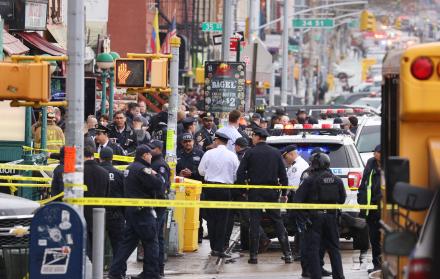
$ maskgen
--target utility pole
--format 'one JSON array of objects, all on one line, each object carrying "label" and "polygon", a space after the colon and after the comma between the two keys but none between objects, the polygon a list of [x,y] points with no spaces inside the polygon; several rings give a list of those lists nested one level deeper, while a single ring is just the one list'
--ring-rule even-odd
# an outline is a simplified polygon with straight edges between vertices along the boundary
[{"label": "utility pole", "polygon": [[232,0],[224,0],[223,9],[223,25],[222,40],[223,38],[222,45],[222,61],[229,61],[230,51],[230,39],[232,35]]},{"label": "utility pole", "polygon": [[288,14],[289,0],[284,0],[283,15],[283,23],[282,46],[283,52],[282,57],[282,75],[281,80],[282,78],[281,99],[281,106],[287,106],[287,102],[288,80],[288,47],[289,29],[289,25],[288,21],[289,19]]},{"label": "utility pole", "polygon": [[[313,101],[314,76],[315,56],[315,37],[314,39],[315,33],[316,35],[315,29],[310,29],[309,34],[309,54],[308,75],[308,87],[306,93],[305,100],[305,104],[308,105],[312,103]],[[315,5],[315,1],[313,0],[310,2],[312,9]],[[316,13],[313,9],[313,16],[314,18]]]},{"label": "utility pole", "polygon": [[[84,32],[84,22],[85,18],[84,9],[84,0],[76,0],[74,1],[68,1],[68,13],[67,17],[68,21],[67,28],[67,49],[69,59],[67,63],[68,72],[67,75],[66,89],[68,105],[67,111],[66,140],[66,146],[75,147],[75,169],[73,173],[64,173],[65,198],[83,198],[83,179],[84,159],[83,155],[84,141],[84,51],[85,47]],[[77,208],[82,214],[82,206],[77,206]]]}]

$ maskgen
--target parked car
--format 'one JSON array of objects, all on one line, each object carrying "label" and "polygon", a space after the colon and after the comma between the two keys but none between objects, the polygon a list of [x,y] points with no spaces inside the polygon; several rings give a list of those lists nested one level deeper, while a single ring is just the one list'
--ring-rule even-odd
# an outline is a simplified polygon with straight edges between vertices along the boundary
[{"label": "parked car", "polygon": [[373,156],[373,151],[376,146],[380,144],[381,122],[381,117],[370,117],[368,118],[363,118],[357,130],[355,137],[355,144],[364,164]]}]

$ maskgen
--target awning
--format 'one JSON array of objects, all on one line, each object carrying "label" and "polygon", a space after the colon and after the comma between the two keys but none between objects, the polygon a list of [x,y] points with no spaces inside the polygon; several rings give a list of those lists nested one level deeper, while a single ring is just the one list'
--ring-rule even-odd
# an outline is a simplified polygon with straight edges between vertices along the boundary
[{"label": "awning", "polygon": [[5,52],[9,55],[18,55],[23,54],[29,51],[29,48],[24,45],[21,41],[10,34],[5,30],[3,30],[3,48]]},{"label": "awning", "polygon": [[47,29],[51,35],[52,35],[55,40],[62,48],[67,49],[67,27],[61,24],[48,24],[47,27]]},{"label": "awning", "polygon": [[26,41],[38,49],[46,53],[55,56],[67,55],[67,51],[61,48],[56,46],[49,42],[41,36],[36,32],[21,32],[17,34],[19,35]]}]

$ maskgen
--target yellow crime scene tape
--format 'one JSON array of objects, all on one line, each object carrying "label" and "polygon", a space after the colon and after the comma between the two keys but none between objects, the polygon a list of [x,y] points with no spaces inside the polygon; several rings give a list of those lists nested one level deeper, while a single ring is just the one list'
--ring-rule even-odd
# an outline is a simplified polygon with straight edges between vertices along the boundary
[{"label": "yellow crime scene tape", "polygon": [[19,181],[27,181],[44,182],[50,182],[52,179],[53,178],[35,177],[17,176],[1,176],[0,174],[0,180],[4,180]]},{"label": "yellow crime scene tape", "polygon": [[51,166],[33,165],[24,165],[6,164],[0,164],[0,169],[9,169],[16,170],[35,171],[52,171],[54,170],[56,166]]},{"label": "yellow crime scene tape", "polygon": [[23,187],[40,188],[38,187],[46,188],[51,187],[51,184],[42,184],[24,183],[0,183],[0,187]]},{"label": "yellow crime scene tape", "polygon": [[363,209],[374,210],[378,208],[376,205],[361,205],[339,204],[317,204],[295,203],[258,202],[238,202],[216,201],[202,201],[180,200],[169,200],[147,199],[119,198],[68,198],[63,200],[68,203],[76,205],[91,206],[116,206],[139,207],[164,207],[187,208],[212,208],[235,209],[291,209],[314,210],[339,209]]},{"label": "yellow crime scene tape", "polygon": [[59,194],[49,198],[42,200],[38,201],[38,203],[41,203],[39,204],[44,205],[57,199],[64,196],[64,192],[63,192],[59,193]]}]

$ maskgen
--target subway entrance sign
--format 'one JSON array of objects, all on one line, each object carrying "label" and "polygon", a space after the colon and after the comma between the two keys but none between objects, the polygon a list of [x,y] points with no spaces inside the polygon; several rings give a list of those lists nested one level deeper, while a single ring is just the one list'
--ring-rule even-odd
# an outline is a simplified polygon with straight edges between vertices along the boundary
[{"label": "subway entrance sign", "polygon": [[317,19],[294,19],[292,22],[293,27],[296,28],[333,28],[334,26],[334,19],[330,18],[319,18]]},{"label": "subway entrance sign", "polygon": [[115,83],[117,88],[144,88],[146,85],[146,60],[144,59],[123,58],[121,59],[115,59]]},{"label": "subway entrance sign", "polygon": [[202,25],[202,31],[205,32],[222,32],[222,23],[214,22],[203,22]]}]

